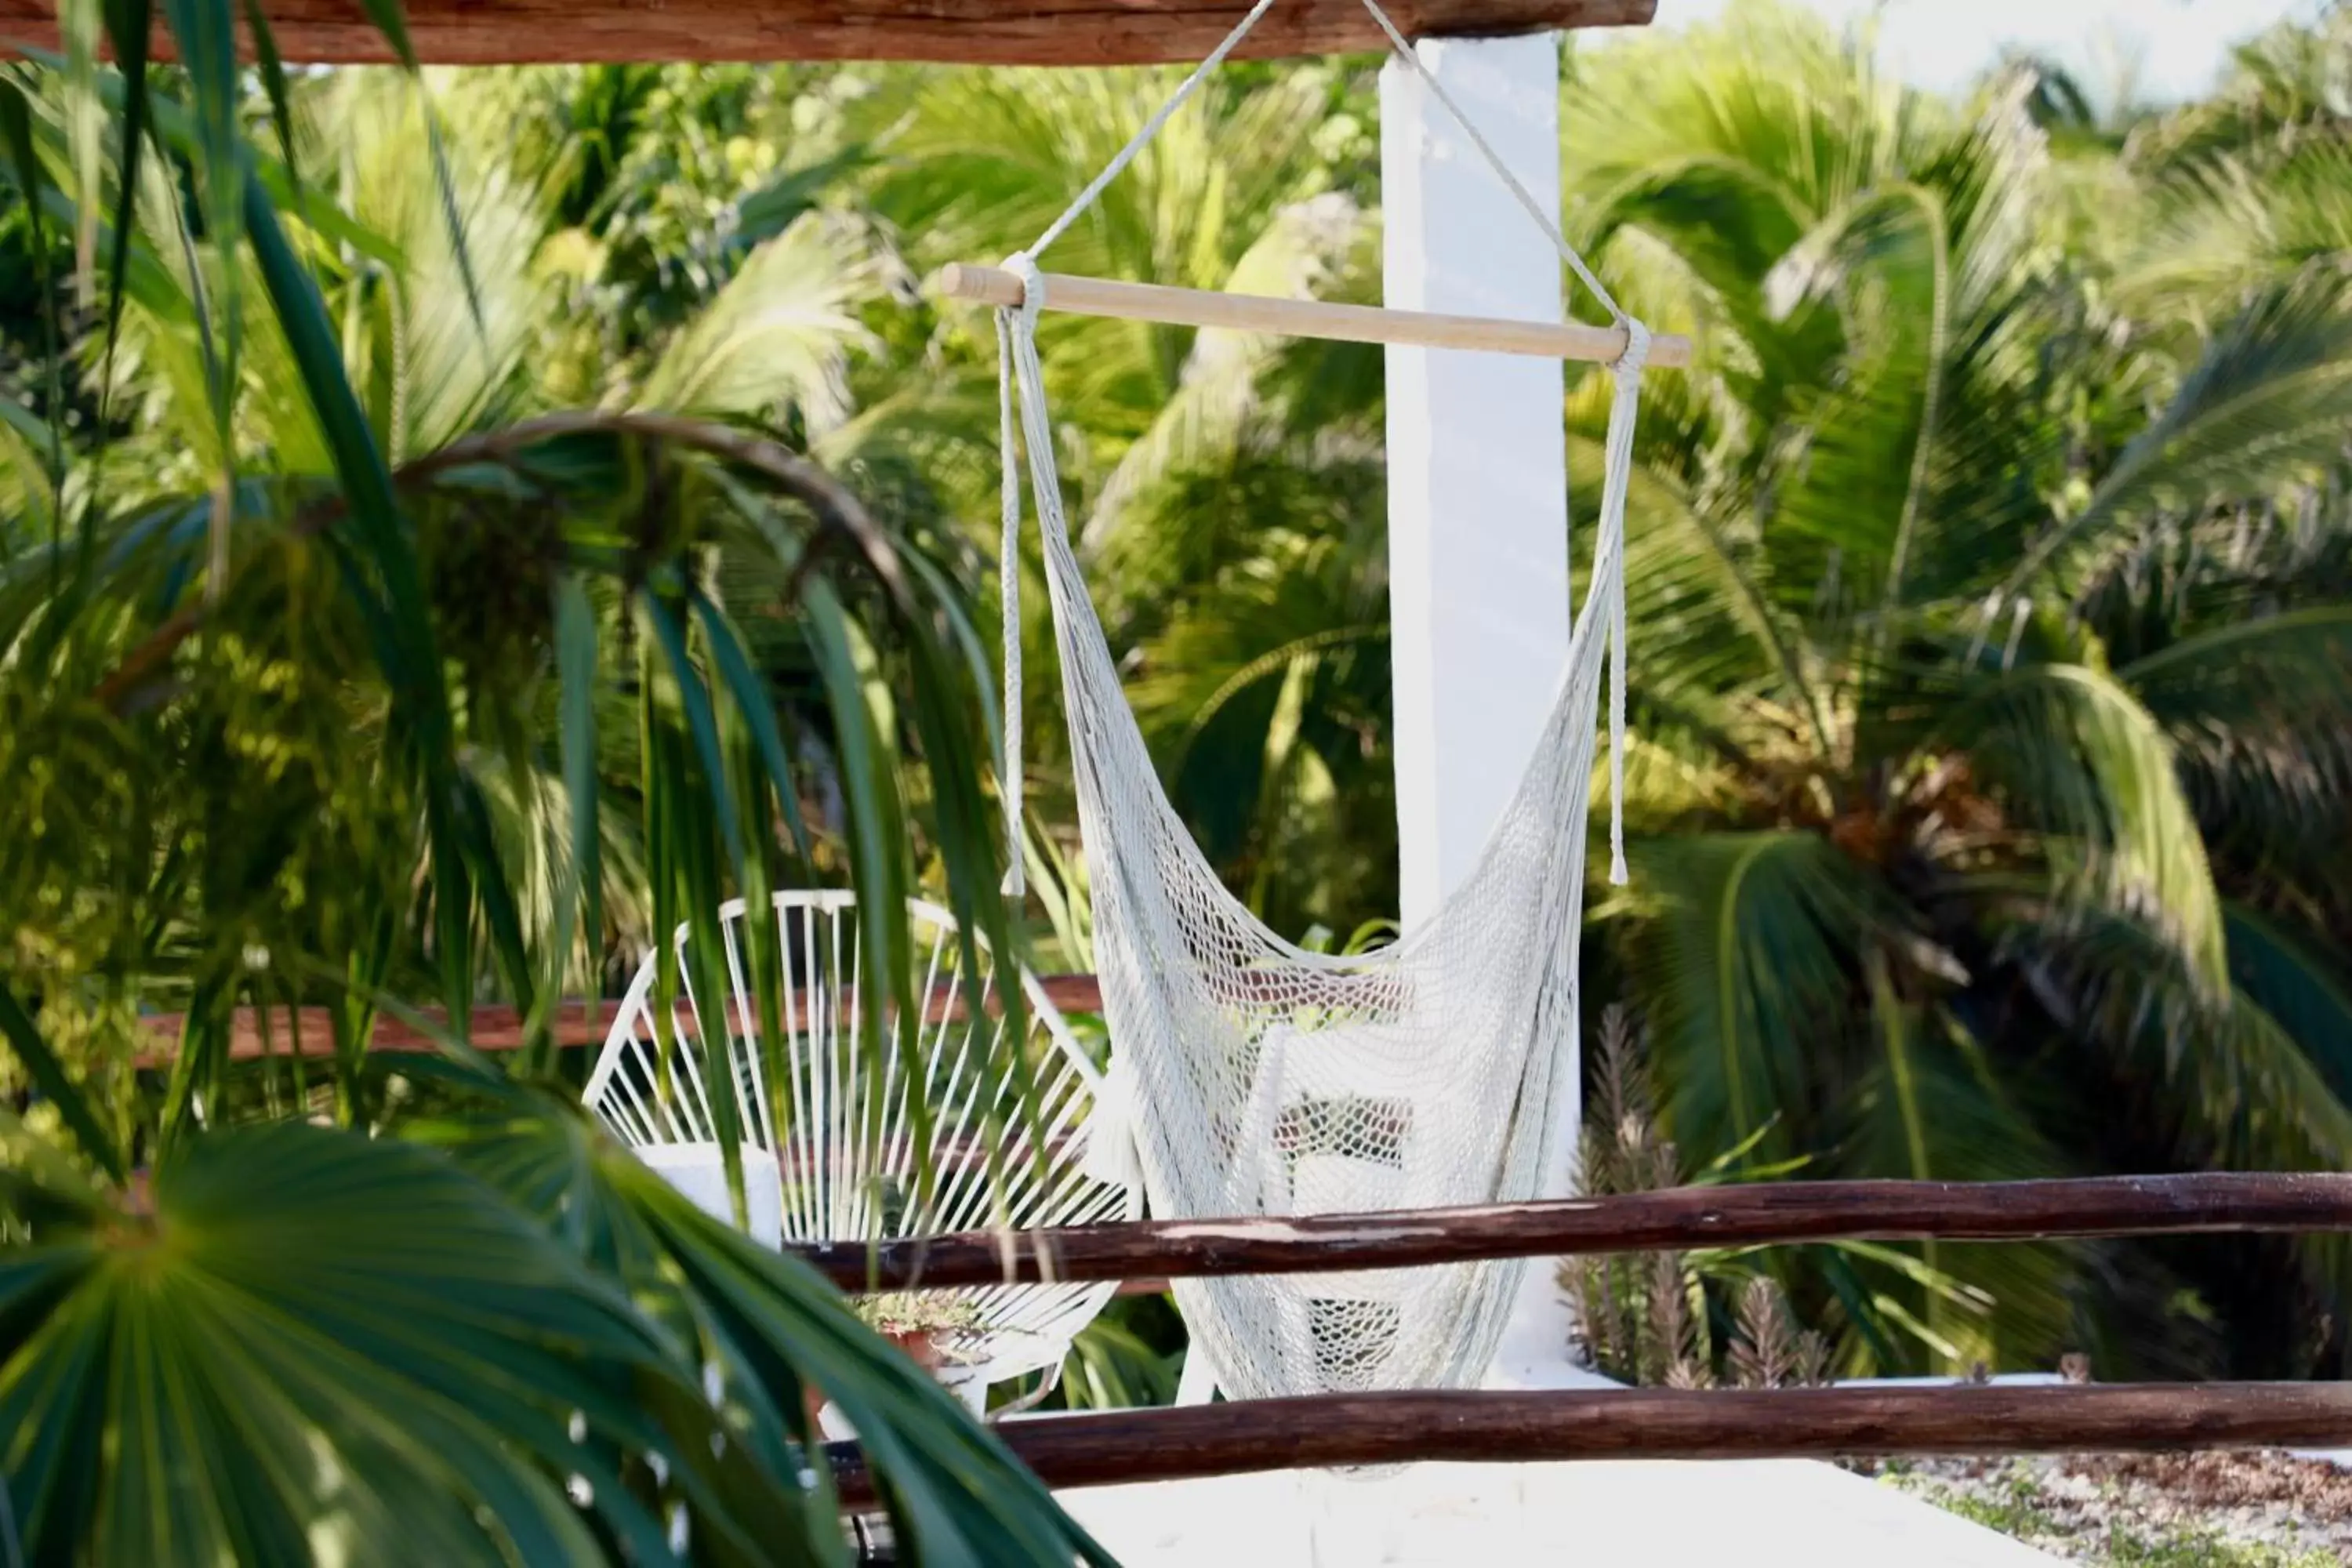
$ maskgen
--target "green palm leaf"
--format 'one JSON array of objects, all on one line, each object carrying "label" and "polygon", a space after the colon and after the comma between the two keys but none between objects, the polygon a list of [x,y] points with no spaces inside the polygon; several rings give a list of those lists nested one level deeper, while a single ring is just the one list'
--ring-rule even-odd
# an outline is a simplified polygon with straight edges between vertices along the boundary
[{"label": "green palm leaf", "polygon": [[2046,573],[2076,574],[2115,526],[2158,508],[2189,513],[2221,500],[2262,494],[2287,476],[2314,472],[2340,459],[2342,429],[2352,417],[2352,310],[2346,308],[2344,284],[2333,267],[2313,268],[2262,290],[2214,337],[2164,412],[2129,444],[2080,510],[2045,532],[2007,577],[2007,592],[2021,592]]},{"label": "green palm leaf", "polygon": [[[1122,566],[1122,522],[1139,500],[1179,474],[1230,468],[1258,402],[1259,380],[1288,344],[1264,334],[1207,331],[1195,334],[1175,388],[1148,429],[1124,451],[1098,491],[1079,536],[1085,553],[1129,591],[1163,587]],[[1277,213],[1218,286],[1226,291],[1281,298],[1314,298],[1324,294],[1328,278],[1343,266],[1355,243],[1360,216],[1344,197],[1331,194]]]},{"label": "green palm leaf", "polygon": [[2225,951],[2219,900],[2201,835],[2182,785],[2173,746],[2153,718],[2115,678],[2084,665],[2039,664],[1962,686],[1956,701],[1938,716],[1922,752],[1947,746],[1963,751],[1987,783],[2001,792],[2017,824],[2054,837],[2053,851],[2063,864],[2075,845],[2086,856],[2084,889],[2126,902],[2178,948],[2187,966],[2220,996],[2227,994]]},{"label": "green palm leaf", "polygon": [[[818,1387],[860,1435],[910,1562],[923,1563],[1108,1562],[1053,1504],[1038,1482],[994,1447],[940,1384],[866,1331],[836,1294],[799,1262],[760,1247],[705,1215],[579,1117],[544,1114],[451,1123],[425,1129],[467,1165],[556,1229],[579,1254],[617,1272],[668,1321],[705,1341],[718,1354],[755,1447],[781,1453],[802,1436],[804,1390]],[[799,1505],[811,1532],[820,1516],[812,1504]]]},{"label": "green palm leaf", "polygon": [[2119,668],[2116,674],[2173,739],[2202,815],[2216,829],[2281,846],[2325,841],[2334,834],[2352,773],[2352,606],[2325,605],[2218,626],[2181,639]]},{"label": "green palm leaf", "polygon": [[567,1473],[597,1477],[592,1512],[620,1537],[658,1548],[662,1534],[643,1507],[565,1427],[573,1412],[584,1413],[590,1431],[640,1449],[667,1441],[588,1375],[591,1361],[676,1383],[688,1377],[627,1308],[486,1189],[426,1151],[291,1124],[198,1137],[179,1144],[152,1177],[152,1214],[138,1201],[94,1228],[57,1227],[7,1254],[0,1318],[8,1327],[0,1376],[11,1506],[32,1557],[148,1562],[299,1562],[331,1553],[351,1562],[472,1561],[496,1552],[549,1563],[603,1561],[593,1531],[562,1490]]},{"label": "green palm leaf", "polygon": [[2327,954],[2280,920],[2234,901],[2225,907],[2233,990],[2261,1008],[2310,1058],[2338,1100],[2352,1106],[2352,992]]},{"label": "green palm leaf", "polygon": [[[2067,1160],[2015,1100],[1982,1048],[1943,1008],[1903,997],[1883,956],[1868,963],[1877,1057],[1851,1100],[1854,1122],[1833,1159],[1840,1170],[1905,1174],[1916,1180],[1999,1181],[2046,1176],[2067,1168]],[[1960,1373],[1972,1365],[2046,1365],[2069,1349],[2074,1321],[2070,1293],[2083,1268],[2079,1250],[2057,1246],[1972,1247],[1929,1243],[1918,1251],[1924,1268],[1973,1287],[1965,1296],[1886,1279],[1883,1288],[1898,1292],[1935,1340],[1951,1348],[1948,1369]],[[1866,1257],[1857,1257],[1853,1266],[1864,1275],[1874,1274]]]},{"label": "green palm leaf", "polygon": [[2004,942],[2033,976],[2037,994],[2080,1043],[2120,1054],[2176,1092],[2165,1102],[2177,1114],[2173,1128],[2184,1160],[2218,1160],[2234,1169],[2336,1170],[2352,1159],[2352,1114],[2277,1019],[2252,998],[2232,994],[2218,999],[2164,939],[2146,922],[2090,901],[2025,900],[2012,910]]},{"label": "green palm leaf", "polygon": [[1808,1062],[1835,1047],[1843,1020],[1851,1016],[1858,946],[1881,901],[1856,868],[1825,839],[1809,833],[1768,831],[1651,840],[1629,847],[1636,887],[1655,911],[1625,937],[1629,976],[1654,1026],[1666,1127],[1679,1145],[1696,1153],[1738,1147],[1769,1128],[1759,1154],[1767,1159],[1788,1153],[1787,1120],[1805,1107]]},{"label": "green palm leaf", "polygon": [[840,424],[850,413],[845,361],[850,351],[870,341],[856,311],[878,294],[884,274],[857,232],[813,212],[755,250],[705,309],[668,345],[632,399],[633,406],[690,414],[765,417],[789,405],[819,433]]},{"label": "green palm leaf", "polygon": [[125,1172],[124,1158],[115,1140],[105,1132],[86,1093],[72,1081],[64,1064],[50,1047],[16,996],[5,985],[0,985],[0,1031],[42,1097],[57,1107],[63,1123],[85,1156],[108,1175],[121,1181]]}]

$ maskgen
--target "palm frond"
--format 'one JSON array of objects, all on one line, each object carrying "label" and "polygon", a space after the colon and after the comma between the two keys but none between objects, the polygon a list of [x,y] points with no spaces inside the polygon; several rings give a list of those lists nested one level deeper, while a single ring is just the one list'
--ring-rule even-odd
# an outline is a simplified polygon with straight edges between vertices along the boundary
[{"label": "palm frond", "polygon": [[2352,782],[2352,607],[2324,605],[2221,626],[2184,638],[2121,668],[2116,674],[2174,741],[2200,816],[2219,836],[2246,836],[2258,843],[2284,846],[2334,832]]},{"label": "palm frond", "polygon": [[[730,1407],[748,1422],[753,1452],[782,1458],[804,1435],[806,1390],[820,1389],[859,1435],[897,1529],[898,1548],[917,1563],[1108,1562],[1029,1474],[992,1444],[945,1389],[866,1330],[837,1295],[803,1266],[711,1219],[576,1115],[467,1119],[425,1128],[461,1162],[552,1227],[579,1256],[602,1261],[714,1356],[726,1381]],[[830,1523],[829,1483],[824,1479],[793,1504],[794,1535],[805,1540]]]},{"label": "palm frond", "polygon": [[[1627,563],[1629,622],[1642,630],[1628,645],[1637,700],[1679,720],[1709,721],[1731,752],[1760,750],[1725,711],[1743,693],[1768,692],[1810,726],[1812,749],[1825,756],[1836,748],[1839,734],[1803,624],[1775,600],[1774,559],[1735,509],[1704,490],[1697,495],[1645,466],[1629,482]],[[1598,486],[1601,452],[1589,441],[1571,441],[1570,458],[1572,481]]]},{"label": "palm frond", "polygon": [[[1098,489],[1080,537],[1084,550],[1121,581],[1117,556],[1122,517],[1139,497],[1180,471],[1201,472],[1229,467],[1256,402],[1259,378],[1287,344],[1265,334],[1208,331],[1196,334],[1173,393],[1146,432],[1125,450]],[[1330,193],[1278,213],[1219,285],[1226,291],[1281,298],[1313,298],[1354,246],[1360,216],[1343,195]]]},{"label": "palm frond", "polygon": [[[125,1561],[307,1561],[328,1540],[352,1562],[405,1562],[420,1550],[454,1562],[503,1551],[553,1563],[601,1561],[589,1519],[564,1494],[567,1474],[591,1478],[593,1516],[621,1539],[659,1548],[663,1531],[598,1452],[614,1439],[638,1452],[684,1453],[589,1370],[588,1360],[691,1386],[690,1373],[625,1306],[488,1190],[425,1150],[292,1124],[205,1136],[181,1143],[152,1175],[152,1203],[93,1229],[58,1228],[16,1254],[0,1394],[13,1441],[6,1466],[12,1510],[28,1552],[47,1558],[85,1550]],[[582,1416],[597,1442],[575,1442],[565,1424]]]},{"label": "palm frond", "polygon": [[688,414],[772,418],[789,407],[819,433],[837,425],[850,413],[845,356],[869,340],[856,310],[878,295],[887,274],[861,235],[824,213],[809,213],[752,252],[706,308],[669,343],[631,398],[632,406]]},{"label": "palm frond", "polygon": [[[1853,1098],[1853,1124],[1835,1160],[1839,1169],[1900,1173],[1917,1180],[1997,1181],[2046,1176],[2067,1169],[2067,1159],[2008,1093],[1982,1048],[1944,1008],[1906,999],[1896,990],[1885,958],[1874,957],[1869,965],[1876,1055]],[[1932,1243],[1919,1249],[1919,1261],[1931,1271],[1969,1282],[1976,1298],[1959,1300],[1945,1290],[1903,1289],[1910,1282],[1885,1279],[1883,1289],[1898,1289],[1929,1331],[1927,1340],[1954,1349],[1945,1370],[1963,1373],[1972,1365],[2046,1365],[2067,1349],[2074,1325],[2071,1290],[2084,1262],[2076,1251],[2062,1246],[1970,1247]]]},{"label": "palm frond", "polygon": [[[345,74],[307,100],[306,151],[335,172],[329,186],[353,220],[378,235],[398,256],[371,291],[366,273],[352,285],[351,317],[365,322],[354,372],[383,385],[385,445],[395,461],[434,450],[493,419],[517,411],[527,364],[545,313],[542,286],[529,264],[541,237],[538,216],[525,192],[491,147],[467,149],[442,164],[420,153],[434,109],[405,75],[364,71]],[[295,208],[306,217],[314,203]]]},{"label": "palm frond", "polygon": [[1843,1021],[1851,1016],[1858,949],[1880,900],[1858,868],[1822,837],[1802,832],[1765,831],[1643,841],[1629,847],[1636,887],[1655,910],[1624,938],[1629,977],[1654,1027],[1654,1056],[1665,1092],[1663,1120],[1675,1142],[1696,1157],[1740,1145],[1766,1128],[1762,1157],[1789,1153],[1790,1122],[1811,1120],[1808,1062],[1835,1047]]},{"label": "palm frond", "polygon": [[2225,906],[2233,990],[2261,1008],[2311,1059],[2337,1100],[2352,1106],[2352,989],[2326,953],[2284,921],[2236,901]]},{"label": "palm frond", "polygon": [[1814,596],[1832,572],[1839,585],[1829,605],[1877,616],[1880,637],[1902,607],[1962,593],[1986,575],[1985,563],[2011,559],[2045,511],[2038,488],[2058,466],[2050,426],[2037,416],[2048,374],[2037,346],[2049,331],[2033,225],[2049,182],[2047,149],[2012,91],[1995,98],[1969,129],[1825,216],[1765,277],[1766,298],[1779,314],[1797,313],[1816,301],[1836,308],[1846,345],[1840,373],[1802,401],[1802,426],[1776,519],[1783,579]]},{"label": "palm frond", "polygon": [[[2011,910],[2002,945],[2021,963],[2035,995],[2057,1025],[2063,1050],[2092,1055],[2071,1065],[2104,1097],[2103,1115],[2113,1124],[2138,1124],[2189,1168],[2339,1170],[2352,1155],[2352,1111],[2314,1058],[2252,993],[2235,991],[2220,999],[2149,925],[2090,900],[2024,899]],[[2330,1300],[2340,1304],[2352,1279],[2352,1260],[2341,1237],[2305,1237],[2293,1245],[2307,1281]],[[2273,955],[2254,951],[2255,932],[2246,929],[2250,950],[2242,964],[2284,1005],[2308,1005],[2309,991],[2285,984]]]},{"label": "palm frond", "polygon": [[1994,678],[1963,682],[1950,706],[1937,716],[1919,754],[1949,748],[1965,753],[1980,777],[2000,794],[2014,825],[2051,836],[2050,851],[2063,866],[2072,858],[2084,887],[2129,908],[2176,947],[2187,968],[2221,996],[2228,988],[2220,903],[2201,835],[2181,782],[2174,747],[2153,717],[2116,678],[2084,665],[2032,664]]},{"label": "palm frond", "polygon": [[2347,308],[2344,281],[2332,267],[2315,267],[2262,289],[2213,338],[2165,410],[2125,448],[2081,509],[2046,531],[2008,575],[2004,591],[2015,595],[2053,572],[2063,579],[2078,575],[2115,527],[2158,509],[2191,513],[2221,500],[2261,495],[2293,475],[2314,472],[2340,459],[2343,427],[2352,416],[2352,310]]}]

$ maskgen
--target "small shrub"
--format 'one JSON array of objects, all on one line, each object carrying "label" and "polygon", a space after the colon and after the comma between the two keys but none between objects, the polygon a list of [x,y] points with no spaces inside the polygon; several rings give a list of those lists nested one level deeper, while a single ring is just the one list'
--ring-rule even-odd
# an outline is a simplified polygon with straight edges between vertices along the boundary
[{"label": "small shrub", "polygon": [[[1583,1359],[1602,1373],[1626,1384],[1696,1389],[1716,1384],[1749,1389],[1815,1385],[1828,1382],[1828,1345],[1821,1335],[1797,1328],[1780,1284],[1767,1275],[1735,1270],[1673,1251],[1643,1254],[1580,1255],[1561,1260],[1557,1277],[1574,1307]],[[1660,1131],[1638,1032],[1622,1007],[1612,1005],[1603,1013],[1595,1060],[1595,1088],[1580,1151],[1581,1191],[1590,1195],[1619,1195],[1680,1185],[1686,1180],[1676,1149]],[[1737,1304],[1730,1328],[1719,1342],[1710,1328],[1718,1301]]]}]

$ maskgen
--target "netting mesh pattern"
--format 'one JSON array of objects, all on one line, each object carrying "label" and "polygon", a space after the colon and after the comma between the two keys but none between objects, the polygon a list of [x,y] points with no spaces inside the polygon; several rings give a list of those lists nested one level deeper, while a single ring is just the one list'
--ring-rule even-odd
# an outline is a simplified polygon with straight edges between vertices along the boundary
[{"label": "netting mesh pattern", "polygon": [[[1594,570],[1554,703],[1523,779],[1475,869],[1427,922],[1388,949],[1347,958],[1305,952],[1269,931],[1227,892],[1167,799],[1126,699],[1063,517],[1031,320],[1008,312],[1004,323],[1042,530],[1095,910],[1097,961],[1114,1049],[1112,1101],[1132,1104],[1132,1132],[1152,1213],[1162,1217],[1334,1213],[1516,1201],[1533,1196],[1551,1136],[1552,1074],[1572,1068],[1586,831],[1603,652],[1621,582],[1622,488],[1638,362],[1622,382]],[[1194,1339],[1231,1397],[1467,1384],[1482,1375],[1498,1340],[1521,1267],[1508,1262],[1349,1274],[1178,1281],[1175,1295]]]}]

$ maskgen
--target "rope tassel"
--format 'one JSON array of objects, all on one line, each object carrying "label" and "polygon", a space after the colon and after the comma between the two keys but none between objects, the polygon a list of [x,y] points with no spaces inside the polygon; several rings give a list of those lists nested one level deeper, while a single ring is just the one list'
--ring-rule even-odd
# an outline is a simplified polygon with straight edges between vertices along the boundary
[{"label": "rope tassel", "polygon": [[1630,316],[1623,318],[1628,345],[1613,368],[1616,384],[1611,409],[1606,451],[1600,552],[1605,560],[1607,578],[1594,587],[1604,594],[1609,624],[1611,884],[1623,887],[1630,879],[1624,851],[1623,808],[1626,725],[1626,603],[1623,516],[1629,485],[1633,438],[1638,409],[1642,373],[1652,338],[1644,324]]},{"label": "rope tassel", "polygon": [[1025,852],[1024,837],[1023,679],[1023,640],[1019,547],[1022,510],[1018,458],[1014,435],[1012,311],[1001,310],[994,313],[1000,363],[1000,448],[1002,521],[1000,566],[1003,653],[1003,750],[999,785],[1005,818],[1007,865],[1002,889],[1005,896],[1015,899],[1025,897]]}]

